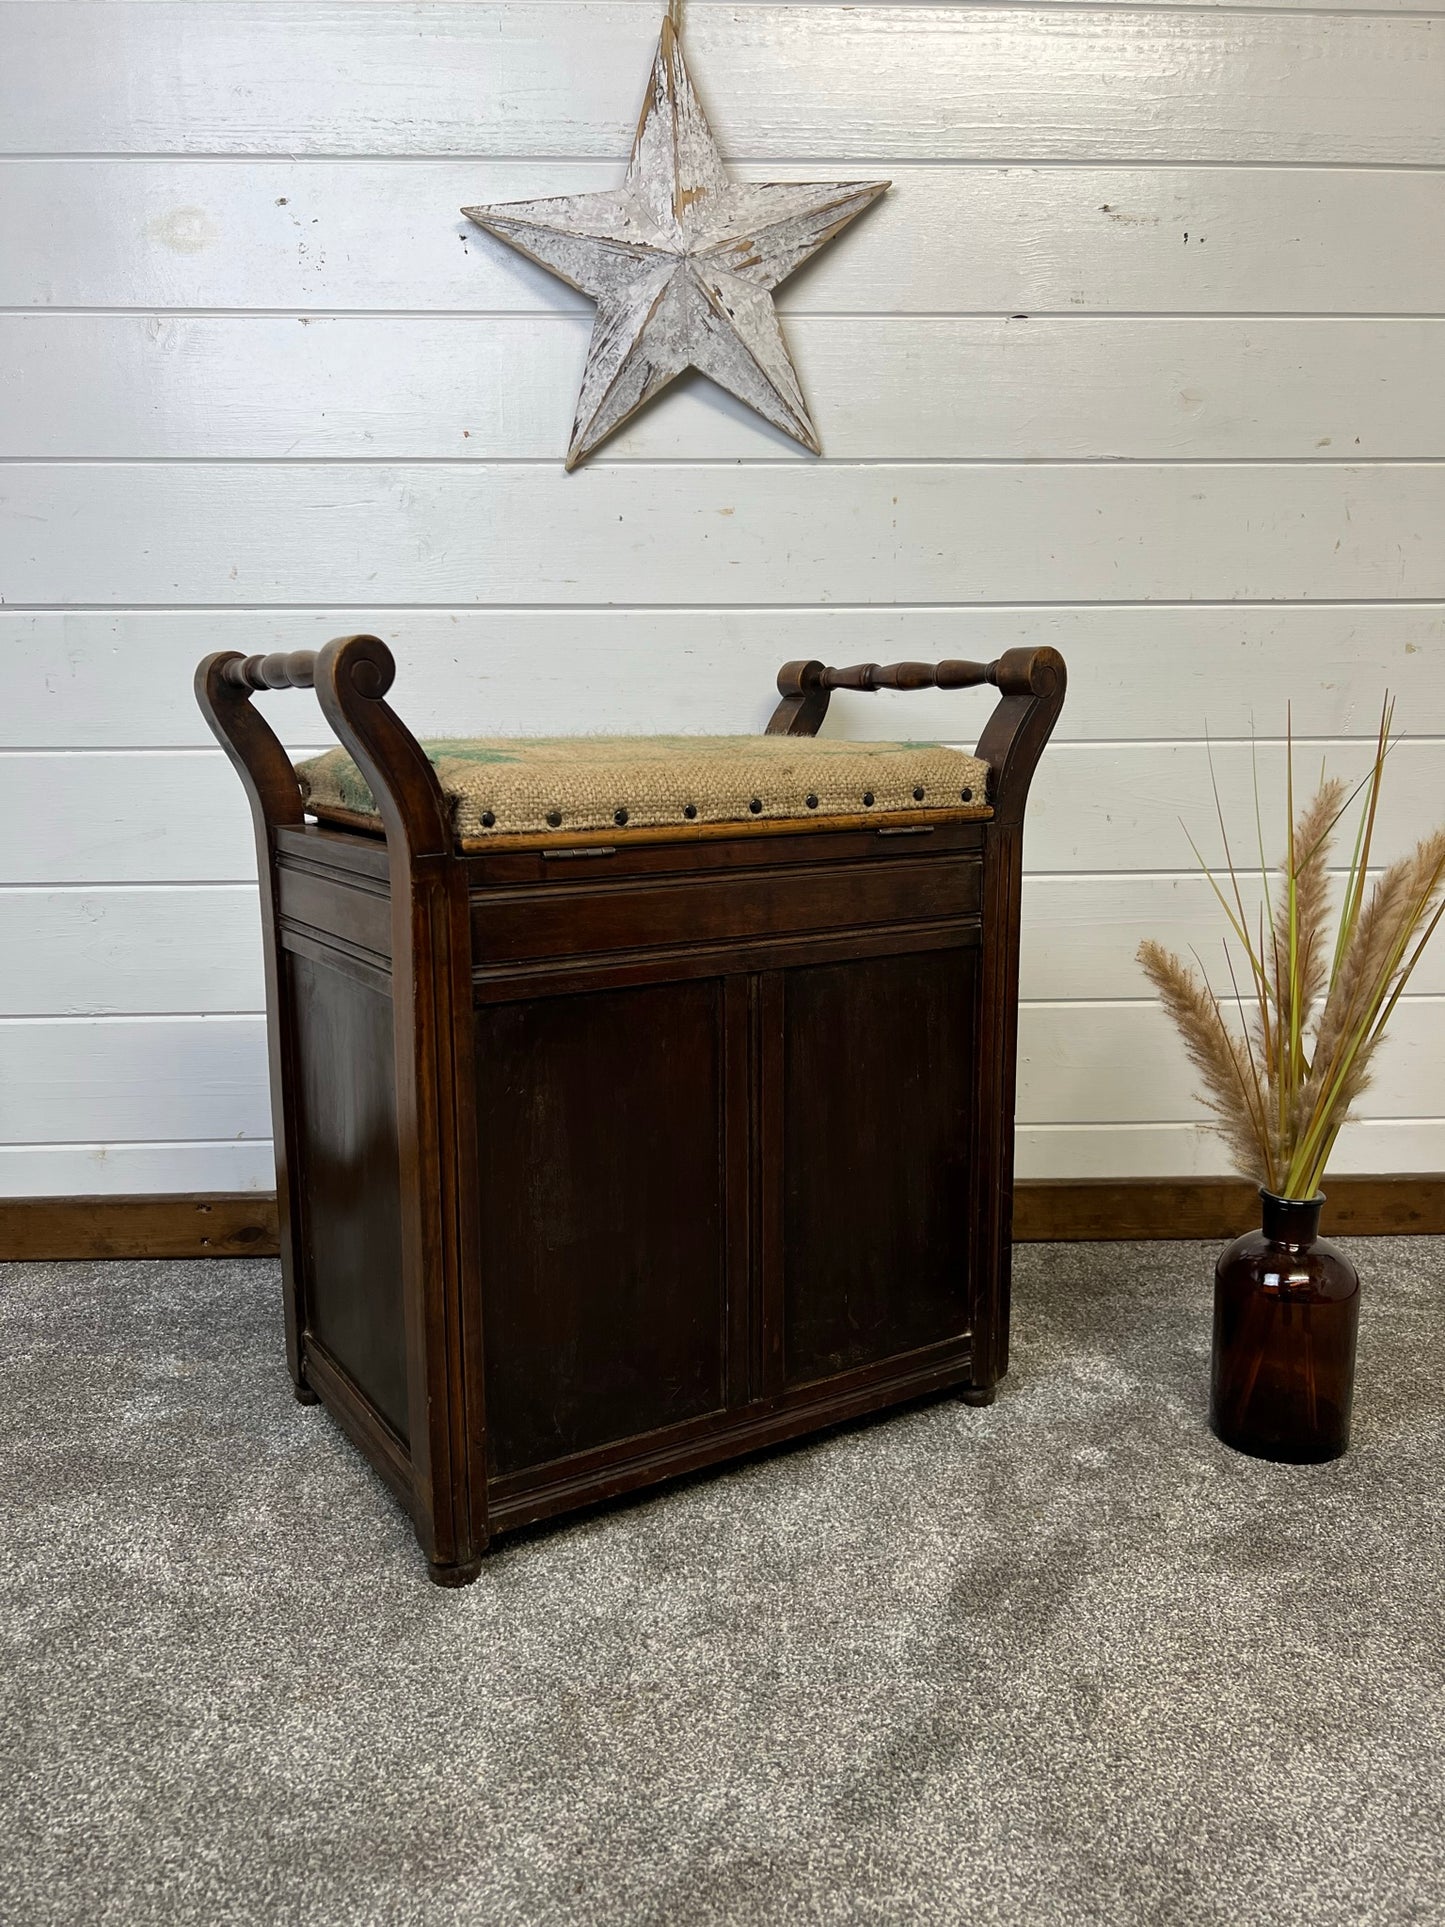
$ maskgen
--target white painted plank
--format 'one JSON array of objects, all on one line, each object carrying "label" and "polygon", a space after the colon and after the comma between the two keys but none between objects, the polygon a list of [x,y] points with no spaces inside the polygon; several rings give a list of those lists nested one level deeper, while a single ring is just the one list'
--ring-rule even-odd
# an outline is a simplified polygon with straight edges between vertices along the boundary
[{"label": "white painted plank", "polygon": [[[1371,734],[1386,686],[1399,697],[1400,715],[1416,733],[1445,733],[1445,611],[1435,605],[1323,605],[681,610],[308,610],[0,612],[0,748],[210,746],[190,688],[196,660],[210,649],[250,653],[318,647],[330,637],[369,627],[386,639],[399,664],[393,702],[418,734],[745,731],[762,728],[775,702],[776,672],[784,661],[990,660],[1009,648],[1050,644],[1064,653],[1072,681],[1056,740],[1169,739],[1209,730],[1217,737],[1281,734],[1289,703],[1299,735],[1337,737]],[[830,735],[976,738],[994,694],[980,691],[836,698],[827,725]],[[275,728],[299,741],[316,726],[312,698],[284,695],[258,699]]]},{"label": "white painted plank", "polygon": [[[1433,163],[1445,156],[1445,46],[1432,18],[1382,15],[777,5],[703,7],[687,25],[690,62],[724,152],[736,159],[833,157],[1297,160]],[[648,0],[530,5],[518,0],[426,7],[317,0],[303,8],[218,0],[204,7],[158,0],[24,0],[0,8],[0,40],[7,46],[0,119],[5,152],[54,153],[440,154],[625,157],[657,32],[658,8]]]},{"label": "white painted plank", "polygon": [[[1445,309],[1445,173],[1370,169],[903,166],[893,170],[893,188],[846,243],[826,249],[779,290],[779,307],[795,313],[1244,312],[1428,313]],[[590,313],[590,303],[464,221],[459,207],[615,186],[618,163],[442,161],[193,162],[180,159],[8,162],[0,195],[0,306]],[[737,169],[740,178],[803,178],[817,169],[780,165]]]},{"label": "white painted plank", "polygon": [[112,1018],[0,1023],[0,1143],[92,1142],[103,1140],[268,1137],[270,1129],[264,1018],[256,1016],[196,1018]]},{"label": "white painted plank", "polygon": [[[0,755],[0,820],[28,823],[28,834],[0,850],[0,883],[142,883],[246,880],[255,874],[249,814],[231,765],[217,751]],[[1207,860],[1221,860],[1205,745],[1195,744],[1055,744],[1047,751],[1035,780],[1026,832],[1026,861],[1032,871],[1081,873],[1189,868],[1193,861],[1181,819],[1187,822]],[[1445,813],[1445,739],[1407,740],[1396,749],[1381,815],[1378,847],[1382,860],[1408,846]],[[1253,832],[1253,777],[1249,744],[1216,744],[1213,763],[1239,839]],[[1267,823],[1282,820],[1283,750],[1276,744],[1261,744],[1256,755]],[[1329,748],[1329,768],[1356,777],[1368,763],[1370,745],[1357,741]],[[168,941],[185,922],[185,896],[180,892],[157,923],[156,942]],[[1310,753],[1300,751],[1301,779]]]},{"label": "white painted plank", "polygon": [[[1022,1179],[1135,1179],[1232,1176],[1221,1141],[1200,1127],[1182,1124],[1021,1126],[1016,1133],[1016,1175]],[[1330,1172],[1361,1175],[1435,1173],[1445,1169],[1445,1119],[1364,1120],[1350,1124],[1339,1139]]]},{"label": "white painted plank", "polygon": [[74,1143],[0,1146],[0,1198],[100,1196],[123,1197],[150,1195],[274,1191],[276,1178],[270,1140],[248,1140]]},{"label": "white painted plank", "polygon": [[[256,875],[250,813],[235,774],[218,749],[207,752],[33,754],[0,756],[0,801],[33,831],[0,854],[0,884],[80,883],[95,884],[252,880]],[[188,895],[176,892],[157,911],[153,937],[158,946],[183,939],[189,926]]]},{"label": "white painted plank", "polygon": [[[800,312],[1081,310],[1422,312],[1445,305],[1445,260],[1430,240],[1445,233],[1445,177],[1369,170],[904,166],[868,219],[866,248],[829,248],[780,291],[780,306]],[[585,299],[482,235],[456,212],[462,206],[615,185],[620,167],[571,162],[190,162],[186,160],[13,162],[0,208],[0,302],[6,305],[540,311],[589,311]],[[796,167],[738,169],[741,178],[806,175]]]},{"label": "white painted plank", "polygon": [[[263,1138],[270,1132],[264,1022],[259,1016],[109,1018],[0,1023],[0,1143],[25,1144],[171,1139]],[[1154,1005],[1025,1005],[1020,1013],[1019,1124],[1195,1122],[1194,1076],[1165,1017]],[[1374,1086],[1360,1106],[1363,1117],[1430,1118],[1438,1111],[1445,1033],[1438,1000],[1406,999],[1398,1006]]]},{"label": "white painted plank", "polygon": [[218,1013],[255,1012],[265,1009],[258,894],[250,885],[217,886],[0,891],[0,930],[4,931],[5,966],[0,975],[0,1016]]},{"label": "white painted plank", "polygon": [[[0,1016],[257,1012],[264,1007],[258,903],[254,889],[248,885],[0,891],[0,928],[5,931],[7,967],[0,977]],[[1208,883],[1199,875],[1116,875],[1032,876],[1024,896],[1021,993],[1026,1000],[1127,999],[1149,994],[1135,957],[1140,938],[1151,935],[1187,957],[1194,950],[1215,969],[1225,925]],[[1415,991],[1445,995],[1445,941],[1428,949],[1412,981]],[[1258,887],[1247,878],[1244,892],[1252,914]]]},{"label": "white painted plank", "polygon": [[[830,457],[838,460],[1431,458],[1445,447],[1445,319],[981,319],[797,317],[788,330],[794,360]],[[550,459],[566,449],[591,328],[587,317],[297,319],[31,315],[0,317],[0,455],[50,459]],[[807,453],[712,383],[690,377],[610,439],[595,462],[756,458],[808,463]]]},{"label": "white painted plank", "polygon": [[[1168,1018],[1155,1004],[1073,1004],[1025,1005],[1020,1010],[1017,1114],[1020,1125],[1093,1122],[1140,1123],[1192,1121],[1203,1113],[1196,1099],[1197,1077]],[[1386,1041],[1380,1049],[1374,1083],[1359,1105],[1362,1117],[1429,1118],[1440,1113],[1442,1078],[1445,1074],[1445,1004],[1436,998],[1406,998],[1397,1006]]]},{"label": "white painted plank", "polygon": [[[1153,995],[1135,957],[1142,938],[1151,937],[1190,961],[1201,958],[1215,985],[1227,993],[1231,987],[1222,947],[1229,926],[1207,879],[1197,871],[1175,875],[1156,875],[1030,876],[1023,895],[1020,995],[1026,1000],[1049,1001],[1129,999]],[[1445,996],[1445,943],[1442,939],[1429,946],[1411,979],[1413,992]],[[1241,888],[1249,927],[1255,930],[1262,893],[1257,875],[1243,878]],[[1270,820],[1276,835],[1266,847],[1271,858],[1281,853],[1284,839],[1276,827],[1283,817]],[[1332,890],[1332,905],[1340,903],[1341,883],[1337,877]],[[1237,969],[1243,961],[1238,946],[1233,946]],[[1445,817],[1445,804],[1435,814]]]},{"label": "white painted plank", "polygon": [[786,464],[586,467],[569,476],[557,465],[443,466],[9,465],[0,471],[0,594],[8,603],[215,604],[360,601],[384,603],[752,603],[1413,598],[1445,597],[1445,465],[852,465],[827,461],[797,470]]}]

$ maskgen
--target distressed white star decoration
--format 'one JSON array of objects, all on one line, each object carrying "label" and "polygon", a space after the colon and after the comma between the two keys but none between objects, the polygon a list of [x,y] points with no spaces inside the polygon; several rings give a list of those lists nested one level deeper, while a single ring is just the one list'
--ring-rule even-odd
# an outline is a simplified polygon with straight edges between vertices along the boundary
[{"label": "distressed white star decoration", "polygon": [[770,291],[888,189],[890,182],[753,184],[730,181],[688,75],[672,15],[665,19],[625,181],[618,190],[462,209],[473,222],[596,301],[597,309],[566,464],[569,471],[641,406],[688,368],[696,368],[816,454],[822,452],[774,307]]}]

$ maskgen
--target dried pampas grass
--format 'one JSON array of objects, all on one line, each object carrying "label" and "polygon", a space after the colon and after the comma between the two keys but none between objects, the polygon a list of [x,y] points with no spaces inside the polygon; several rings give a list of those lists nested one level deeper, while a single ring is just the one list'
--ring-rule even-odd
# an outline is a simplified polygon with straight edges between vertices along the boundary
[{"label": "dried pampas grass", "polygon": [[[1242,1020],[1236,1029],[1206,976],[1151,940],[1140,945],[1139,961],[1172,1018],[1203,1084],[1202,1097],[1237,1169],[1280,1197],[1309,1198],[1316,1195],[1339,1133],[1367,1085],[1385,1026],[1428,939],[1445,912],[1445,828],[1436,831],[1370,883],[1371,853],[1394,711],[1386,700],[1370,772],[1352,793],[1340,778],[1327,779],[1297,816],[1294,807],[1292,740],[1288,760],[1288,840],[1273,884],[1263,862],[1265,906],[1257,931],[1250,930],[1241,884],[1225,834],[1228,888],[1204,866],[1242,954],[1241,971],[1225,945],[1231,1000]],[[1329,857],[1340,820],[1357,799],[1362,806],[1337,921],[1331,914]]]}]

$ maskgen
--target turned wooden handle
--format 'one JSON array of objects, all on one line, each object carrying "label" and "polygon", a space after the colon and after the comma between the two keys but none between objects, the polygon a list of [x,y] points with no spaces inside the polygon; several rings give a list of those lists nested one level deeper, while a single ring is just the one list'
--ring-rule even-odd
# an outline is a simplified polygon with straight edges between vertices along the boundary
[{"label": "turned wooden handle", "polygon": [[882,689],[958,689],[992,684],[1001,697],[981,736],[976,752],[990,767],[989,799],[998,822],[1020,822],[1032,773],[1063,703],[1067,679],[1064,660],[1052,647],[1010,649],[988,664],[953,659],[935,664],[906,662],[884,665],[868,663],[835,669],[815,660],[789,662],[778,672],[780,701],[767,726],[767,734],[815,737],[826,716],[832,692],[841,689],[870,693]]},{"label": "turned wooden handle", "polygon": [[[817,685],[828,690],[852,690],[871,693],[882,689],[917,690],[929,688],[954,689],[973,687],[995,680],[995,665],[959,660],[949,660],[935,664],[904,662],[884,665],[868,663],[839,668],[822,667]],[[792,693],[783,689],[781,675],[779,685],[781,693]]]},{"label": "turned wooden handle", "polygon": [[890,664],[866,663],[834,668],[815,660],[787,662],[778,673],[777,685],[782,700],[767,726],[768,734],[815,735],[824,719],[832,692],[842,690],[871,693],[884,689],[908,691],[936,688],[946,691],[994,684],[1003,694],[1031,692],[1036,651],[1012,650],[990,663],[951,659],[935,664],[908,661]]},{"label": "turned wooden handle", "polygon": [[298,651],[289,653],[230,657],[220,666],[219,677],[223,683],[245,691],[308,689],[315,687],[316,651]]}]

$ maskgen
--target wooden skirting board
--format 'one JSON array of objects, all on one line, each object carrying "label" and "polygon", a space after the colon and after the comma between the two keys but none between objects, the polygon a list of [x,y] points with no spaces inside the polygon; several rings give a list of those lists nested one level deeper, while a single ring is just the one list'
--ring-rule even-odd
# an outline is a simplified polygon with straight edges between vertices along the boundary
[{"label": "wooden skirting board", "polygon": [[[275,1198],[268,1193],[0,1200],[0,1259],[40,1260],[273,1256],[278,1249]],[[1235,1179],[1020,1181],[1015,1192],[1015,1241],[1226,1239],[1258,1222],[1258,1205],[1252,1186]],[[1341,1177],[1330,1183],[1324,1228],[1331,1235],[1445,1234],[1445,1174],[1395,1177]]]}]

